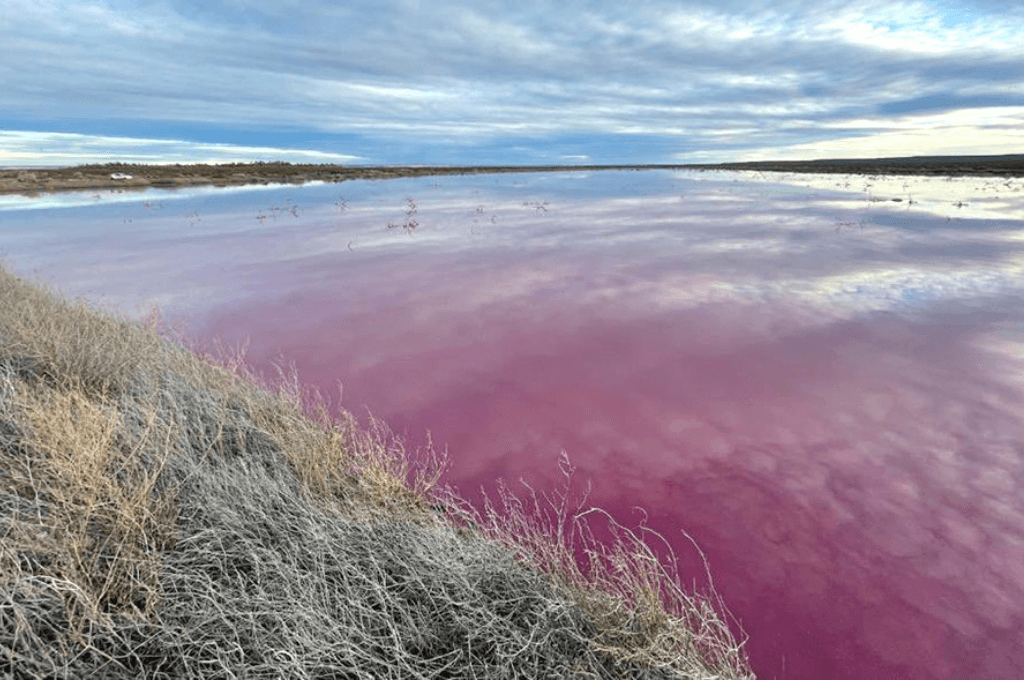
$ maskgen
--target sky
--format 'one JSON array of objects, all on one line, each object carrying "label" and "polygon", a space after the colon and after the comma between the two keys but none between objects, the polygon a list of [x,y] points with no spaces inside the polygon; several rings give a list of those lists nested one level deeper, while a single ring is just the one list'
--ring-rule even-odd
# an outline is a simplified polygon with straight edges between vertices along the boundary
[{"label": "sky", "polygon": [[558,2],[465,0],[2,0],[0,15],[0,167],[55,166],[107,161],[188,163],[268,160],[355,164],[657,164],[789,159],[1024,153],[1024,3],[1014,0],[899,2],[832,0],[562,0]]}]

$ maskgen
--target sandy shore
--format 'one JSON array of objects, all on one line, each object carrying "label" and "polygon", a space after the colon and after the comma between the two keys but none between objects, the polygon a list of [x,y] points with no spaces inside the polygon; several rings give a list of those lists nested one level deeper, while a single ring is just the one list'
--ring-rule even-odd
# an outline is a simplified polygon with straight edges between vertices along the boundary
[{"label": "sandy shore", "polygon": [[977,176],[1024,177],[1024,155],[1005,156],[943,157],[800,161],[774,161],[716,164],[562,166],[355,166],[273,163],[261,163],[166,165],[109,164],[47,169],[0,169],[0,193],[17,193],[32,194],[103,189],[133,189],[285,183],[299,184],[311,181],[337,182],[355,179],[383,179],[437,175],[530,172],[663,169],[720,170],[881,175]]}]

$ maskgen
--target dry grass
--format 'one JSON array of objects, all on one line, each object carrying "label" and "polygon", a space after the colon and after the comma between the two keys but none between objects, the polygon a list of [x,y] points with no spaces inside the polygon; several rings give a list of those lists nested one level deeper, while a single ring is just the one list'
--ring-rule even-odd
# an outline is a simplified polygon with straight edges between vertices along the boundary
[{"label": "dry grass", "polygon": [[[574,469],[564,452],[559,463],[566,482],[554,495],[540,495],[528,487],[526,497],[516,495],[500,482],[497,500],[486,499],[481,512],[456,498],[451,500],[456,523],[477,527],[485,537],[517,555],[522,562],[545,573],[560,594],[577,604],[597,630],[590,646],[623,662],[672,671],[688,678],[726,678],[753,677],[744,666],[740,649],[719,613],[725,611],[724,603],[712,592],[706,595],[688,594],[681,588],[674,552],[662,536],[642,525],[635,531],[621,525],[604,510],[586,506],[587,494],[572,498]],[[594,523],[610,541],[595,538]],[[651,544],[660,544],[668,558],[660,557]]]},{"label": "dry grass", "polygon": [[522,500],[507,492],[478,512],[437,483],[444,461],[428,451],[412,456],[378,421],[363,430],[350,416],[332,420],[322,399],[304,390],[291,371],[268,383],[248,372],[239,354],[200,356],[148,325],[126,322],[0,270],[0,678],[139,678],[752,678],[741,652],[708,599],[684,594],[673,571],[637,534],[610,523],[619,540],[601,544],[590,535],[588,522],[600,512],[569,504],[568,495]]}]

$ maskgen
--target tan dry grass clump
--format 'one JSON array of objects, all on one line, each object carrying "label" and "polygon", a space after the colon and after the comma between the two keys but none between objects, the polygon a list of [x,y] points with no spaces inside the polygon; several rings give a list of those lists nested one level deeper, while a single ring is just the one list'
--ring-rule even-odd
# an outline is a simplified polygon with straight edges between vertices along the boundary
[{"label": "tan dry grass clump", "polygon": [[[205,678],[751,678],[741,652],[707,600],[688,596],[643,541],[623,529],[618,542],[604,547],[587,535],[588,510],[569,511],[564,501],[522,503],[509,493],[477,513],[449,490],[436,488],[442,462],[430,453],[411,456],[377,421],[364,430],[349,416],[333,420],[317,395],[304,392],[292,372],[270,385],[248,372],[238,355],[226,359],[198,356],[149,325],[132,324],[18,278],[0,268],[0,677]],[[571,557],[581,547],[591,560],[584,572]]]}]

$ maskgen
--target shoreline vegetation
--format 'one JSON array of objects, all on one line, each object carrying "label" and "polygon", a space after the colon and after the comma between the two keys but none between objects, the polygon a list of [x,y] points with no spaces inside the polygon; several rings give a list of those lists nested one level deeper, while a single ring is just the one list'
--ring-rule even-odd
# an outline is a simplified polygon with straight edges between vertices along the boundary
[{"label": "shoreline vegetation", "polygon": [[612,170],[725,170],[800,173],[998,177],[1024,177],[1024,155],[1000,155],[996,156],[940,156],[868,159],[838,159],[803,161],[764,161],[712,164],[478,166],[356,166],[304,164],[277,162],[159,165],[113,163],[42,169],[26,168],[0,169],[0,193],[34,194],[105,189],[143,190],[149,188],[171,188],[195,186],[240,186],[252,184],[303,183],[314,181],[336,182],[358,179],[388,179],[406,177],[531,172],[556,172]]},{"label": "shoreline vegetation", "polygon": [[296,374],[283,368],[272,380],[249,371],[240,352],[203,353],[168,329],[155,309],[146,322],[128,321],[0,268],[0,677],[151,678],[447,678],[614,678],[754,680],[743,651],[723,619],[726,610],[715,594],[684,593],[673,559],[651,531],[623,527],[573,493],[569,460],[560,460],[566,486],[552,495],[503,491],[477,509],[439,483],[445,457],[430,450],[409,452],[379,421],[365,427],[301,385]]}]

